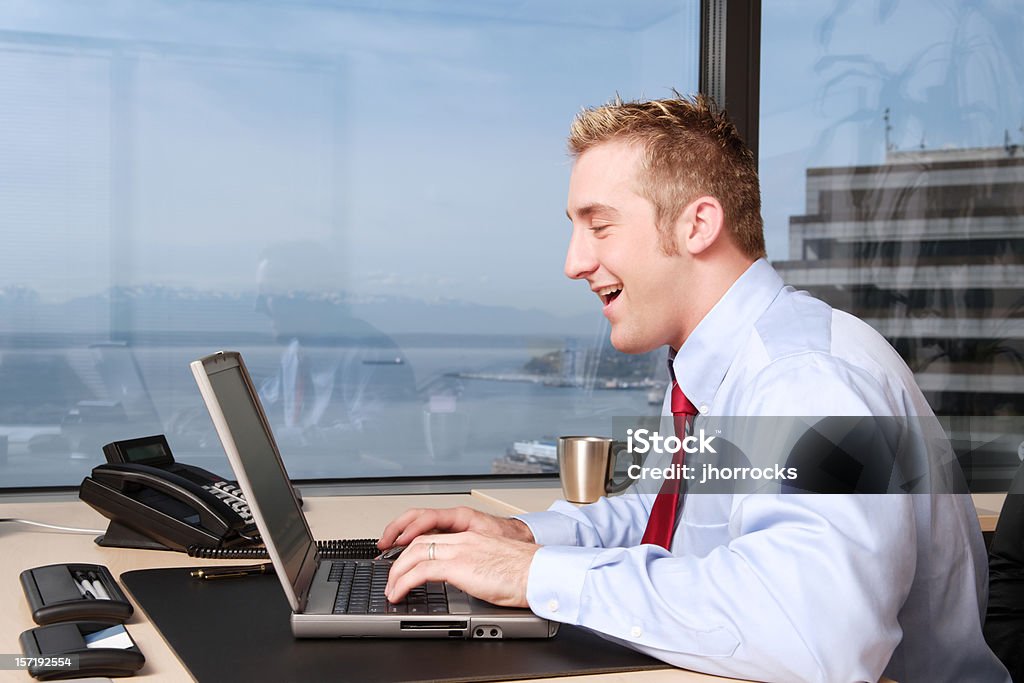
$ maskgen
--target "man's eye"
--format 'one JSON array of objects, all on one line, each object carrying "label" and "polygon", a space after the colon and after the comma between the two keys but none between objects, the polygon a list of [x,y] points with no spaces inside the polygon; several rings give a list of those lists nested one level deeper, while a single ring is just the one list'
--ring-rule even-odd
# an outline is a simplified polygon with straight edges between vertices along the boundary
[{"label": "man's eye", "polygon": [[610,225],[591,225],[591,231],[595,233],[600,233],[610,227]]}]

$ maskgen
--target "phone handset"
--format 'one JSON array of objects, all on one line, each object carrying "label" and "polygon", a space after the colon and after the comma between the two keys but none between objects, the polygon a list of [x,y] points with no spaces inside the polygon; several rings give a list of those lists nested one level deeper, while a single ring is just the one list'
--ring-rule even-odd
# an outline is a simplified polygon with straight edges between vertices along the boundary
[{"label": "phone handset", "polygon": [[93,470],[96,477],[97,470],[105,470],[101,476],[105,475],[107,470],[117,473],[117,478],[161,491],[180,500],[194,509],[200,515],[199,524],[205,528],[223,533],[231,529],[240,529],[247,524],[238,513],[223,501],[199,485],[179,475],[164,469],[141,464],[124,463],[102,465]]}]

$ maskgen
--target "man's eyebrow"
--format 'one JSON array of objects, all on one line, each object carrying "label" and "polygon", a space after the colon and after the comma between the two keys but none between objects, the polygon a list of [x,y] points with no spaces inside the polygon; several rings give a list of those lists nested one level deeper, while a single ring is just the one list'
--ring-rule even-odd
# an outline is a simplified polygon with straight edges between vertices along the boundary
[{"label": "man's eyebrow", "polygon": [[[578,208],[576,211],[578,218],[587,218],[597,213],[602,213],[607,215],[611,218],[615,218],[619,216],[619,211],[610,205],[599,203],[591,203]],[[567,208],[566,214],[569,219],[573,220],[572,215]]]}]

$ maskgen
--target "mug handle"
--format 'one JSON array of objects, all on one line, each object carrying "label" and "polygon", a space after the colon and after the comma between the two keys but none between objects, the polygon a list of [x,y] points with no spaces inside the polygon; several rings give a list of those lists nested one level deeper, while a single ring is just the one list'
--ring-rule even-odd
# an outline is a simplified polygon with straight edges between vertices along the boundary
[{"label": "mug handle", "polygon": [[[606,493],[610,495],[620,493],[626,489],[634,480],[627,475],[622,482],[616,483],[613,478],[609,479],[606,486]],[[627,443],[622,441],[613,441],[612,446],[612,454],[613,462],[617,463],[619,455],[628,448]],[[632,465],[641,466],[643,461],[640,453],[629,453],[632,457]],[[612,469],[614,473],[614,463]]]}]

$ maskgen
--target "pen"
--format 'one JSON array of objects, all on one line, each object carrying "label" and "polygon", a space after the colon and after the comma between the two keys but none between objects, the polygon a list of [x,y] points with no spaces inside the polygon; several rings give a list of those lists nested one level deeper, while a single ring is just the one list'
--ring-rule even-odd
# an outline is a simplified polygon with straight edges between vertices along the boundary
[{"label": "pen", "polygon": [[194,578],[208,580],[222,578],[231,578],[269,574],[274,572],[272,565],[265,563],[261,563],[263,564],[201,569],[195,569],[190,571],[190,575]]},{"label": "pen", "polygon": [[100,599],[110,599],[110,597],[103,586],[99,577],[96,573],[90,572],[87,577],[91,580],[91,584],[96,597]]},{"label": "pen", "polygon": [[407,546],[394,546],[382,552],[374,558],[375,560],[390,559],[396,559]]},{"label": "pen", "polygon": [[91,588],[87,587],[87,583],[83,580],[74,580],[77,586],[84,597],[90,599],[96,599],[96,596],[92,593]]}]

